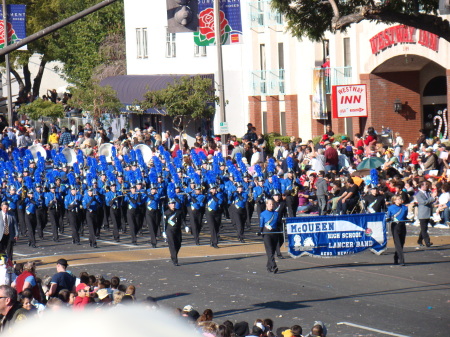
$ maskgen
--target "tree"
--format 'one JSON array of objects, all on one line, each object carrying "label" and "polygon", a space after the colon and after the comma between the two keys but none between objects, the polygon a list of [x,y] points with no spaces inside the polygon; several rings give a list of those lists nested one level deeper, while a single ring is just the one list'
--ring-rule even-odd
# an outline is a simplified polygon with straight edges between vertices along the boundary
[{"label": "tree", "polygon": [[[142,111],[151,108],[162,109],[166,110],[169,116],[173,117],[173,125],[178,132],[184,130],[191,121],[202,118],[207,119],[213,117],[215,112],[215,103],[218,103],[218,98],[214,93],[213,81],[208,78],[185,76],[175,80],[173,84],[168,84],[166,88],[158,91],[150,91],[144,94],[144,101],[138,103]],[[191,117],[186,119],[184,117]]]},{"label": "tree", "polygon": [[366,20],[391,24],[398,23],[427,31],[437,35],[450,42],[450,23],[437,15],[439,1],[433,0],[322,0],[272,0],[272,7],[286,17],[288,28],[295,37],[307,37],[312,40],[317,41],[321,40],[327,31],[333,32],[344,31],[353,24]]},{"label": "tree", "polygon": [[99,121],[102,115],[105,114],[118,115],[123,105],[117,97],[117,93],[112,87],[108,86],[102,87],[97,82],[91,81],[86,86],[75,88],[71,88],[72,97],[68,102],[69,105],[75,108],[81,109],[86,112],[89,112],[90,116],[96,121]]},{"label": "tree", "polygon": [[[100,65],[108,62],[104,54],[99,54],[99,46],[111,35],[124,35],[123,1],[119,1],[53,33],[27,45],[28,51],[15,51],[10,54],[12,74],[19,84],[19,103],[24,101],[30,91],[34,97],[39,96],[41,82],[47,63],[53,61],[59,61],[63,63],[63,67],[55,70],[69,82],[78,85],[83,85],[89,82],[93,74],[93,70]],[[30,35],[81,11],[99,2],[99,0],[10,0],[8,4],[27,4],[27,33]],[[36,53],[41,55],[39,70],[34,79],[32,79],[28,64],[31,56]],[[22,68],[23,75],[18,71]]]},{"label": "tree", "polygon": [[54,120],[64,117],[64,108],[62,104],[56,104],[50,101],[45,101],[42,99],[38,99],[29,104],[23,105],[19,108],[18,112],[24,114],[33,120],[37,120],[44,117],[51,118]]}]

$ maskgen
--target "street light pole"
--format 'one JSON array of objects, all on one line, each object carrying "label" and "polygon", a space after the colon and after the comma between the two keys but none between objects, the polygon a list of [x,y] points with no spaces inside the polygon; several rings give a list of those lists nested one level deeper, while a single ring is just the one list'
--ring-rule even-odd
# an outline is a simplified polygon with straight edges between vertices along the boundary
[{"label": "street light pole", "polygon": [[[220,25],[220,0],[214,0],[214,19],[215,35],[215,39],[217,51],[218,73],[217,84],[218,82],[219,100],[220,122],[226,122],[225,102],[224,83],[223,68],[222,49]],[[225,135],[221,135],[222,151],[224,152],[225,139]]]},{"label": "street light pole", "polygon": [[[5,54],[6,71],[7,101],[8,117],[8,121],[9,127],[13,125],[12,99],[11,88],[11,82],[10,63],[9,54]],[[6,0],[2,0],[3,17],[4,33],[3,31],[4,37],[4,48],[8,47],[8,42],[7,13]]]}]

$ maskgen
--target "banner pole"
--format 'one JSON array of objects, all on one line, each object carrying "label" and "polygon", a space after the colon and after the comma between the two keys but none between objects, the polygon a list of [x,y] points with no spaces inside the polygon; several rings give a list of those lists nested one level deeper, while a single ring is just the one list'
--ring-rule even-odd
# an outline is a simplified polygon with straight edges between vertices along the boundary
[{"label": "banner pole", "polygon": [[[7,97],[8,121],[8,125],[13,127],[13,122],[12,101],[11,86],[11,82],[10,63],[9,54],[5,54],[6,72]],[[4,33],[3,31],[5,44],[4,47],[5,49],[8,45],[8,40],[7,15],[7,11],[6,0],[2,0],[3,17]]]},{"label": "banner pole", "polygon": [[[214,18],[215,38],[217,53],[218,75],[217,81],[218,85],[219,97],[219,102],[220,122],[226,122],[225,104],[224,81],[223,69],[222,46],[220,24],[220,0],[214,0]],[[221,141],[224,145],[226,141],[225,135],[221,135]]]}]

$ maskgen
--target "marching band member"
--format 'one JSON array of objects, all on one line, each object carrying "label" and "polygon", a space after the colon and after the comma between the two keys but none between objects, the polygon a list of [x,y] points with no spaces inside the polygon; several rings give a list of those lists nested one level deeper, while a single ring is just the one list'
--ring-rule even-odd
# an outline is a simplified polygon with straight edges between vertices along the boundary
[{"label": "marching band member", "polygon": [[158,191],[156,184],[151,184],[150,193],[148,193],[145,200],[146,208],[146,214],[145,218],[147,223],[150,235],[150,241],[153,248],[156,248],[157,242],[158,229],[161,221],[161,212],[160,208],[161,196]]},{"label": "marching band member", "polygon": [[236,226],[238,240],[242,243],[245,243],[244,236],[244,229],[246,213],[245,209],[245,205],[248,199],[248,194],[244,190],[242,182],[237,182],[237,190],[232,193],[230,198],[231,206],[233,210],[234,218]]},{"label": "marching band member", "polygon": [[172,262],[175,266],[179,266],[178,259],[178,253],[181,247],[182,239],[181,227],[182,225],[182,211],[175,208],[176,200],[170,199],[168,203],[168,208],[164,214],[165,226],[166,226],[165,231],[166,235]]},{"label": "marching band member", "polygon": [[86,212],[86,221],[88,226],[89,232],[89,239],[90,247],[97,248],[97,244],[96,240],[98,227],[98,215],[99,210],[102,206],[99,195],[94,193],[94,187],[89,185],[87,192],[84,196],[82,202],[83,208]]},{"label": "marching band member", "polygon": [[388,207],[387,217],[391,222],[391,234],[393,238],[395,247],[394,262],[395,265],[399,264],[405,267],[405,263],[403,251],[403,247],[405,242],[406,234],[406,230],[405,221],[407,221],[407,215],[408,211],[407,207],[403,205],[403,201],[400,195],[395,195],[392,199],[393,204]]},{"label": "marching band member", "polygon": [[58,242],[59,240],[60,218],[59,212],[61,207],[61,198],[60,194],[56,192],[56,188],[55,184],[51,183],[50,186],[50,191],[45,193],[45,206],[47,207],[48,211],[49,218],[52,225],[53,241]]},{"label": "marching band member", "polygon": [[27,192],[27,196],[24,202],[25,208],[25,221],[27,226],[28,244],[30,246],[34,248],[36,248],[36,241],[35,237],[36,227],[36,203],[33,197],[33,191],[31,187]]},{"label": "marching band member", "polygon": [[136,193],[136,185],[130,185],[130,192],[126,194],[124,201],[128,206],[127,209],[127,220],[130,230],[131,237],[133,245],[137,245],[137,240],[136,236],[138,227],[137,220],[138,222],[137,212],[138,214],[138,207],[141,201],[141,194]]},{"label": "marching band member", "polygon": [[110,191],[107,192],[105,196],[105,203],[109,209],[109,213],[112,221],[113,229],[113,236],[115,241],[118,242],[120,241],[119,232],[121,220],[121,211],[122,207],[123,195],[121,191],[117,191],[117,185],[115,181],[112,181],[110,185]]},{"label": "marching band member", "polygon": [[218,248],[218,236],[220,228],[221,220],[221,207],[223,200],[223,193],[218,191],[217,185],[213,183],[210,186],[209,192],[206,198],[206,208],[205,215],[209,228],[211,234],[211,238],[210,243],[213,248]]},{"label": "marching band member", "polygon": [[77,193],[76,185],[74,183],[70,188],[70,194],[66,195],[64,202],[65,208],[67,211],[69,224],[71,228],[72,234],[72,243],[75,244],[80,245],[80,233],[79,233],[81,225],[81,219],[80,214],[82,203],[82,198],[81,194]]},{"label": "marching band member", "polygon": [[278,272],[278,268],[276,264],[274,256],[278,241],[278,234],[269,234],[278,231],[278,220],[279,214],[274,209],[275,205],[273,199],[266,200],[266,210],[261,213],[260,222],[260,233],[263,237],[264,244],[268,260],[267,261],[267,268],[268,272],[276,273]]},{"label": "marching band member", "polygon": [[43,191],[42,190],[42,186],[40,183],[36,183],[35,187],[35,191],[33,194],[33,198],[36,203],[36,215],[37,229],[40,240],[44,238],[44,236],[43,232],[46,226],[47,222],[47,209],[45,205],[45,196]]},{"label": "marching band member", "polygon": [[194,191],[188,194],[189,205],[191,224],[191,228],[193,236],[194,236],[195,244],[199,246],[199,237],[202,227],[203,210],[205,197],[202,193],[201,195],[202,186],[199,184],[195,184]]}]

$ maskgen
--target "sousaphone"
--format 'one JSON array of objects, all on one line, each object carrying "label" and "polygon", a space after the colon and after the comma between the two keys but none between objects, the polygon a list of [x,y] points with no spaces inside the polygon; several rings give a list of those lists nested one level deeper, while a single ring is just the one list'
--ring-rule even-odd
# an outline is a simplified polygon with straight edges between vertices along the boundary
[{"label": "sousaphone", "polygon": [[38,160],[38,154],[39,152],[45,161],[47,157],[47,153],[46,151],[41,145],[37,144],[29,147],[29,150],[31,153],[35,162],[39,161]]},{"label": "sousaphone", "polygon": [[153,157],[153,153],[150,147],[144,144],[139,144],[135,146],[133,148],[135,151],[140,150],[141,152],[145,163],[148,164],[152,158]]},{"label": "sousaphone", "polygon": [[100,146],[98,150],[98,156],[105,156],[107,162],[110,163],[113,161],[112,154],[112,149],[114,145],[110,143],[105,143],[101,145]]},{"label": "sousaphone", "polygon": [[62,152],[65,157],[67,161],[67,165],[71,167],[73,166],[76,161],[77,163],[77,155],[75,151],[73,149],[69,148],[64,148],[62,151]]}]

